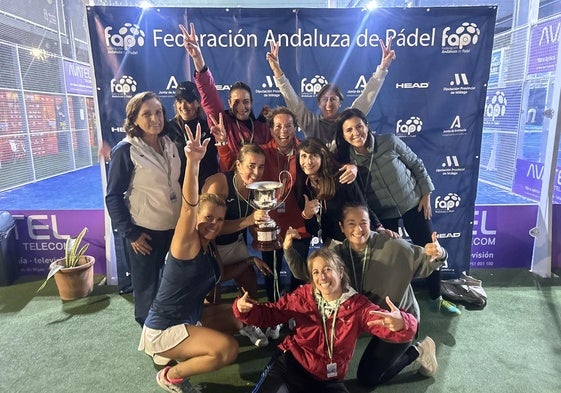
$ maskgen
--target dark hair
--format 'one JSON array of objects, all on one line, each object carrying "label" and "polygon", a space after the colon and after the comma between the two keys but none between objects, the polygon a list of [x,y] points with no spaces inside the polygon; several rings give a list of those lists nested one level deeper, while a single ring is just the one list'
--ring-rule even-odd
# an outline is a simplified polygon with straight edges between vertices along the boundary
[{"label": "dark hair", "polygon": [[369,208],[368,206],[361,203],[355,202],[348,202],[350,203],[345,203],[341,211],[341,215],[340,220],[341,224],[343,222],[350,209],[359,209],[366,213],[370,220],[369,212]]},{"label": "dark hair", "polygon": [[321,158],[321,165],[318,171],[319,183],[319,192],[316,199],[329,200],[334,196],[338,186],[337,175],[338,170],[336,162],[332,154],[321,140],[311,137],[306,139],[298,146],[297,155],[298,165],[297,165],[296,194],[298,200],[303,199],[305,184],[307,176],[302,169],[299,162],[299,156],[301,151],[311,154],[318,154]]},{"label": "dark hair", "polygon": [[231,94],[233,90],[244,90],[248,92],[250,96],[250,100],[252,104],[253,103],[252,92],[250,86],[245,83],[241,81],[236,81],[230,88],[229,94],[228,96],[229,100],[231,98]]},{"label": "dark hair", "polygon": [[281,114],[285,114],[291,116],[293,121],[294,127],[297,128],[298,126],[296,118],[293,112],[288,108],[284,106],[280,106],[271,110],[269,114],[267,116],[267,121],[270,129],[274,128],[274,119],[277,115]]},{"label": "dark hair", "polygon": [[[165,131],[167,119],[164,105],[158,95],[151,91],[146,91],[134,95],[128,102],[126,106],[126,115],[123,127],[128,136],[137,137],[141,137],[144,135],[144,131],[138,127],[135,123],[143,103],[152,99],[156,99],[161,105],[164,122],[163,127]],[[162,136],[163,132],[159,134]]]},{"label": "dark hair", "polygon": [[307,262],[308,274],[313,287],[315,287],[313,283],[312,272],[312,261],[317,258],[322,258],[333,269],[341,272],[341,285],[343,290],[350,285],[350,280],[345,267],[345,264],[339,255],[327,247],[323,247],[315,250],[309,255]]},{"label": "dark hair", "polygon": [[243,162],[244,159],[246,154],[251,153],[266,156],[264,151],[259,145],[253,144],[244,144],[240,149],[237,156],[237,161],[242,162]]},{"label": "dark hair", "polygon": [[328,91],[333,91],[339,98],[341,102],[343,101],[344,97],[340,89],[337,85],[329,83],[328,83],[321,88],[316,95],[316,98],[319,103],[320,101],[322,96]]},{"label": "dark hair", "polygon": [[363,121],[366,126],[368,126],[368,121],[366,117],[363,112],[358,109],[354,108],[347,108],[339,115],[336,121],[336,133],[335,137],[336,145],[336,153],[335,155],[338,160],[343,163],[348,163],[350,160],[350,145],[344,138],[343,123],[348,120],[352,118],[358,117]]}]

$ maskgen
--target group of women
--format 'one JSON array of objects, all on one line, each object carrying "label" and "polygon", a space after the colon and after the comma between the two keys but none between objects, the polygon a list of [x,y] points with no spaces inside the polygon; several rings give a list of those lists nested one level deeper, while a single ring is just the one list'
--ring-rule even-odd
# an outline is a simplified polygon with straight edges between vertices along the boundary
[{"label": "group of women", "polygon": [[[421,160],[396,137],[370,134],[364,113],[371,109],[396,52],[381,42],[382,62],[353,106],[339,114],[343,97],[338,86],[328,85],[318,93],[319,115],[307,110],[282,72],[278,61],[279,45],[273,45],[266,57],[288,106],[266,111],[254,117],[251,89],[241,81],[231,87],[226,112],[196,40],[194,25],[190,30],[181,25],[187,52],[195,64],[194,82],[182,82],[176,90],[175,118],[167,124],[163,105],[157,95],[149,91],[135,95],[126,106],[125,137],[111,152],[106,201],[113,225],[124,235],[131,267],[136,320],[143,328],[139,348],[165,367],[157,375],[157,383],[168,392],[190,392],[189,377],[220,368],[236,360],[238,345],[231,333],[239,332],[260,347],[279,337],[280,326],[292,320],[293,331],[283,340],[256,386],[254,392],[347,391],[343,381],[359,333],[368,332],[374,336],[360,360],[358,380],[372,387],[385,382],[417,358],[422,374],[433,376],[437,367],[434,342],[429,337],[413,345],[420,313],[410,283],[413,278],[428,276],[446,261],[446,251],[439,245],[430,225],[430,193],[434,188]],[[277,180],[281,170],[291,174],[293,189],[276,211],[254,210],[249,203],[249,184],[262,180]],[[280,226],[284,243],[282,249],[262,253],[263,260],[249,255],[245,229],[268,219],[270,215]],[[219,303],[218,282],[234,278],[242,294],[232,305]],[[281,296],[278,280],[283,256],[294,273],[289,292]],[[265,275],[268,303],[258,304],[256,269]],[[415,245],[399,239],[397,223],[401,218]],[[456,307],[445,302],[436,294],[437,307],[448,310]],[[307,137],[302,143],[295,136],[299,124]]]}]

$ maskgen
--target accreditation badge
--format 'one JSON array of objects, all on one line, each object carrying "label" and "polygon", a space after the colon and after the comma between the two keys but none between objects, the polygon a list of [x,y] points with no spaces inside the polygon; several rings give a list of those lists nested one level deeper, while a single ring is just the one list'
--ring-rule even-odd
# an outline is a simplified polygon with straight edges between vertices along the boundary
[{"label": "accreditation badge", "polygon": [[337,364],[335,363],[330,363],[326,365],[327,374],[327,378],[332,378],[337,377]]}]

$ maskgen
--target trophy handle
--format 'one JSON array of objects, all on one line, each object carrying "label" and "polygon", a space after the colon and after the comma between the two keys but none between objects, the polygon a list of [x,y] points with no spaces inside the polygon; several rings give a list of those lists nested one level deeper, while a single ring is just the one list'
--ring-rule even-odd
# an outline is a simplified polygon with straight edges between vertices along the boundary
[{"label": "trophy handle", "polygon": [[[259,208],[255,206],[247,199],[243,197],[243,196],[238,190],[236,185],[235,176],[237,176],[237,174],[234,174],[233,184],[233,188],[235,189],[237,196],[250,206],[254,208],[255,209],[259,209]],[[254,191],[250,190],[250,193]],[[248,195],[250,195],[249,193]]]},{"label": "trophy handle", "polygon": [[[282,200],[281,204],[284,203],[291,191],[293,186],[293,179],[289,171],[285,170],[284,170],[279,173],[279,182],[282,184],[281,193]],[[287,179],[288,181],[288,192],[285,193],[285,192],[287,188]],[[283,175],[285,175],[284,177],[283,179]]]}]

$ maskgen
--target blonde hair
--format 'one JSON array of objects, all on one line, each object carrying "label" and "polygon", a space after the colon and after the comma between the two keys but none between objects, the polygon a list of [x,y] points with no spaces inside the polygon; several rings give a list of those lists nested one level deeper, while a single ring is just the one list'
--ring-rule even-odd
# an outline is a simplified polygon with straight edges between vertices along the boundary
[{"label": "blonde hair", "polygon": [[199,210],[203,203],[211,203],[219,207],[223,207],[225,208],[227,207],[226,203],[224,199],[215,194],[208,193],[204,193],[200,195],[199,199],[198,210]]},{"label": "blonde hair", "polygon": [[341,272],[341,285],[344,290],[348,285],[349,287],[350,280],[346,270],[345,265],[343,261],[340,256],[333,251],[326,247],[321,248],[313,251],[309,256],[307,262],[308,274],[310,278],[310,281],[314,287],[312,276],[313,264],[313,260],[317,258],[323,259],[330,267],[338,272]]}]

